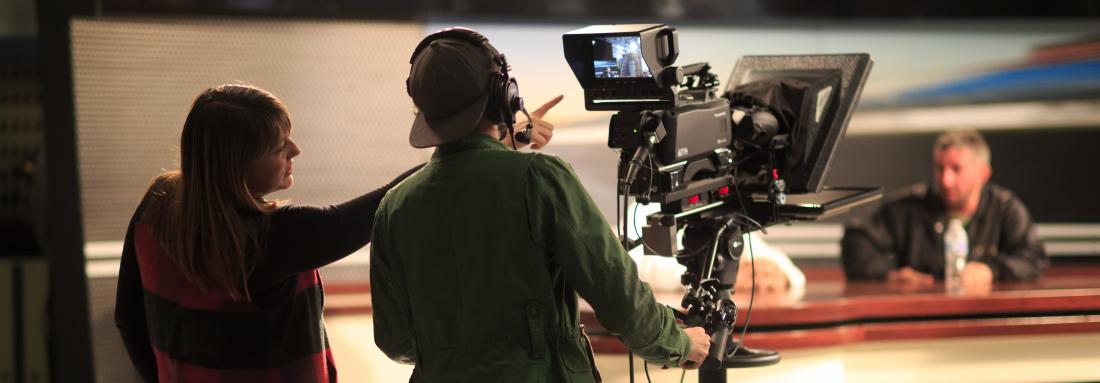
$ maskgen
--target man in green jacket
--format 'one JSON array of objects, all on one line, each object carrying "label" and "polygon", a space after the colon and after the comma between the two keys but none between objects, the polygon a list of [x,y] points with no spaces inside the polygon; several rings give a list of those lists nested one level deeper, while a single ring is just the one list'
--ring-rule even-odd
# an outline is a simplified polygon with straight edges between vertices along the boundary
[{"label": "man in green jacket", "polygon": [[[568,164],[556,157],[513,151],[501,143],[503,123],[521,107],[514,84],[507,78],[507,62],[481,36],[470,30],[449,29],[427,37],[414,53],[407,88],[418,110],[409,140],[414,147],[437,147],[429,164],[388,193],[376,214],[371,255],[371,278],[376,344],[393,360],[416,365],[411,381],[453,382],[598,382],[589,344],[579,325],[577,294],[594,306],[597,319],[642,358],[657,364],[696,368],[706,356],[710,340],[701,328],[680,329],[670,308],[656,303],[649,286],[638,279],[636,269]],[[549,103],[534,114],[536,118],[554,103]]]}]

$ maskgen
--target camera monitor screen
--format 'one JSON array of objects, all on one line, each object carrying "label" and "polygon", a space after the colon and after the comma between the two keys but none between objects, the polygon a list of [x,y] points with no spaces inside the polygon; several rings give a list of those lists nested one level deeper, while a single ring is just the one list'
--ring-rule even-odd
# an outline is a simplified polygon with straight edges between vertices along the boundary
[{"label": "camera monitor screen", "polygon": [[601,79],[632,78],[652,78],[652,73],[642,56],[641,47],[641,38],[637,36],[601,36],[592,39],[594,77]]}]

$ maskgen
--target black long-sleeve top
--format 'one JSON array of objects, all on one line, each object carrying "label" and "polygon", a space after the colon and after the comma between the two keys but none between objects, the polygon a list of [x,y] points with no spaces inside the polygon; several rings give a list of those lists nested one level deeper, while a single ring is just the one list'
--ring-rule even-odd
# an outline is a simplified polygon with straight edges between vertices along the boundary
[{"label": "black long-sleeve top", "polygon": [[[941,197],[930,184],[919,184],[904,190],[889,199],[868,219],[855,220],[846,225],[841,256],[846,276],[849,280],[884,280],[889,271],[907,266],[942,280],[945,267],[943,233],[947,226],[949,218]],[[990,266],[995,281],[1035,279],[1048,267],[1049,262],[1027,208],[1012,192],[989,182],[983,187],[978,208],[966,225],[970,248],[969,260],[985,263]]]},{"label": "black long-sleeve top", "polygon": [[126,235],[119,274],[115,319],[130,358],[145,381],[207,381],[217,379],[229,381],[337,381],[321,317],[323,289],[316,269],[349,255],[369,242],[374,215],[382,198],[388,190],[422,166],[416,166],[386,185],[341,204],[323,207],[292,205],[281,207],[269,216],[268,232],[263,237],[266,248],[248,281],[252,302],[237,302],[218,291],[199,292],[164,255],[148,228],[140,222],[141,213],[151,198],[147,195],[132,218]]}]

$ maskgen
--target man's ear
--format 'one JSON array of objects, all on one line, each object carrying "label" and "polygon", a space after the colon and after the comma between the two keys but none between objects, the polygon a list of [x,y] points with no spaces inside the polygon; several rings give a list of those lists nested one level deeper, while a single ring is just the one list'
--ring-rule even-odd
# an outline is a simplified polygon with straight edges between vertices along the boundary
[{"label": "man's ear", "polygon": [[987,164],[985,164],[981,167],[980,172],[981,170],[982,183],[983,185],[987,183],[988,183],[991,178],[992,173],[992,169],[991,165]]}]

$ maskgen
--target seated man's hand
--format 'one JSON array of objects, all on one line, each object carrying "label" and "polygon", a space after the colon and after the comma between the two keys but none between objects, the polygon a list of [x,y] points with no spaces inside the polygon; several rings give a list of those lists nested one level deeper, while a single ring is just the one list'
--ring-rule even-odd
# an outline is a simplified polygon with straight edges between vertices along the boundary
[{"label": "seated man's hand", "polygon": [[887,283],[906,286],[930,286],[934,284],[934,279],[932,275],[916,271],[910,267],[904,267],[900,269],[891,271],[887,274]]},{"label": "seated man's hand", "polygon": [[701,327],[692,327],[683,329],[688,336],[691,342],[691,349],[685,361],[679,366],[684,369],[698,369],[709,353],[710,342],[710,336],[706,334],[705,330]]},{"label": "seated man's hand", "polygon": [[[540,149],[546,146],[551,140],[553,135],[554,125],[544,120],[543,119],[547,112],[559,103],[563,99],[563,95],[559,95],[544,104],[537,109],[530,113],[531,117],[530,122],[531,123],[530,142],[532,149]],[[515,128],[517,133],[525,129],[528,123],[527,119],[521,119],[516,122]],[[512,147],[512,136],[506,136],[502,142],[507,146]],[[516,141],[516,148],[525,146],[525,144]]]},{"label": "seated man's hand", "polygon": [[[789,281],[787,276],[774,260],[766,258],[757,258],[755,261],[755,273],[756,291],[764,293],[786,291],[789,287]],[[747,258],[743,257],[740,262],[737,279],[735,286],[735,291],[748,291],[752,289],[753,277],[753,266],[751,261]]]},{"label": "seated man's hand", "polygon": [[973,288],[978,289],[991,286],[993,279],[992,271],[987,264],[980,262],[973,262],[973,261],[966,264],[961,274],[961,280],[964,288]]}]

